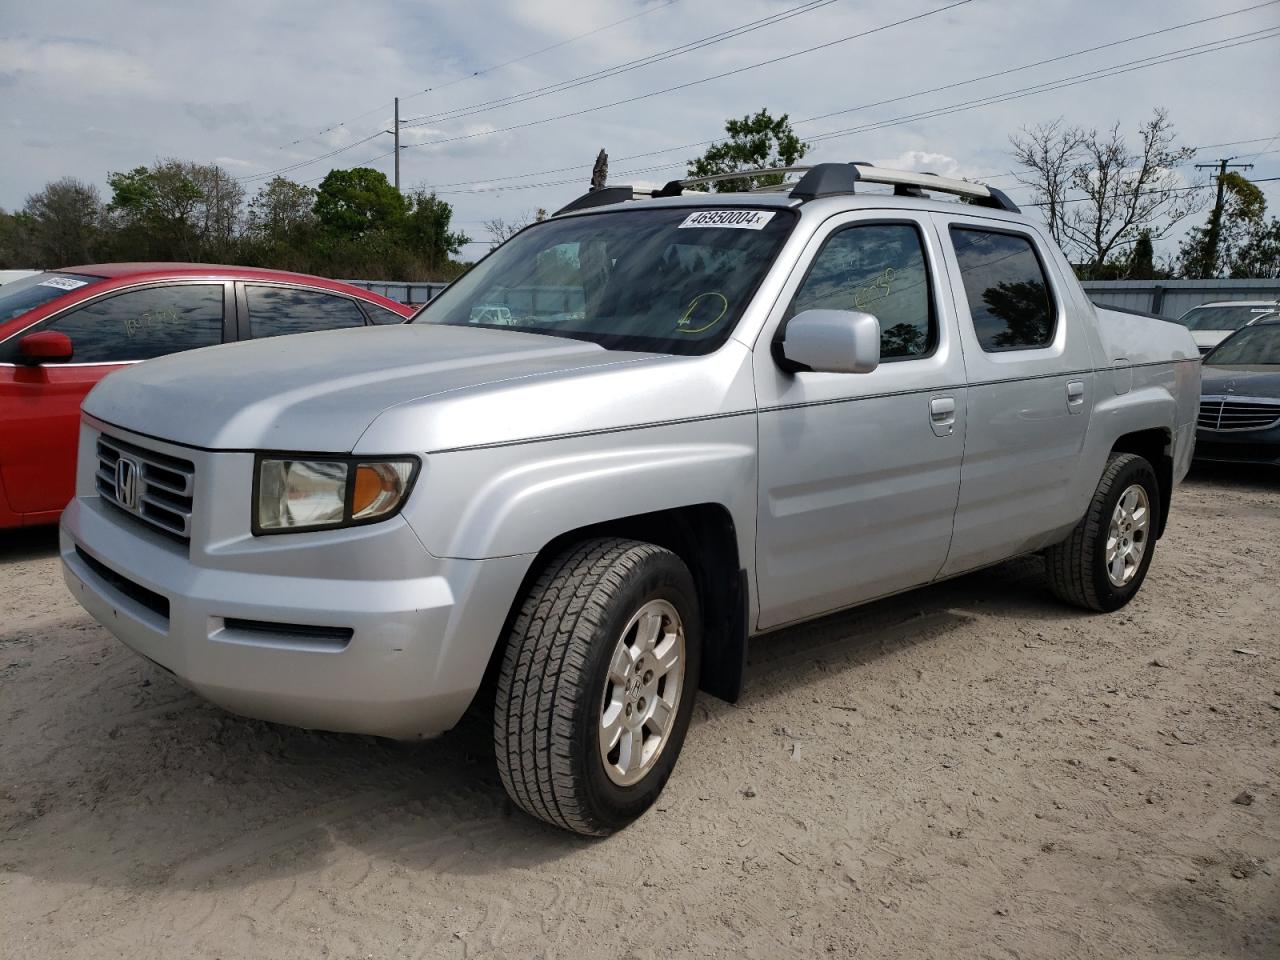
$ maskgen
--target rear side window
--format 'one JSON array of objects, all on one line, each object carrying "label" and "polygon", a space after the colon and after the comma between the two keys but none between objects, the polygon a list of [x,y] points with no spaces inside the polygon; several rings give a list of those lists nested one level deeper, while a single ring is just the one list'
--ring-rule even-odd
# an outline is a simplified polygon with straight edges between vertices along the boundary
[{"label": "rear side window", "polygon": [[247,284],[246,291],[251,337],[258,338],[365,326],[365,315],[353,299],[304,289]]},{"label": "rear side window", "polygon": [[927,265],[919,232],[914,225],[902,223],[854,225],[835,233],[821,249],[793,302],[791,315],[811,309],[859,310],[874,315],[881,324],[881,360],[909,359],[929,354],[938,340]]},{"label": "rear side window", "polygon": [[58,317],[41,329],[65,333],[72,341],[74,363],[108,363],[143,360],[223,342],[223,284],[218,284],[160,286],[127,292],[88,304]]},{"label": "rear side window", "polygon": [[378,325],[388,325],[404,323],[407,318],[394,311],[378,305],[363,301],[363,308],[372,323]]},{"label": "rear side window", "polygon": [[952,226],[950,231],[973,324],[980,346],[987,353],[1042,347],[1051,343],[1054,333],[1054,312],[1048,281],[1030,239],[1024,236],[971,228]]}]

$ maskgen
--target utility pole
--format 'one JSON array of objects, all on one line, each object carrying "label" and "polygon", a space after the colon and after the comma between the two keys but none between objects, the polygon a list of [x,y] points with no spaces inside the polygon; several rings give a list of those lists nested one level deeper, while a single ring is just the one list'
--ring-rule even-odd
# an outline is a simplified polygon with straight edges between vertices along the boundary
[{"label": "utility pole", "polygon": [[1236,168],[1244,170],[1252,169],[1252,164],[1231,163],[1236,157],[1221,158],[1213,163],[1195,164],[1196,169],[1210,169],[1217,168],[1217,190],[1215,206],[1212,212],[1200,272],[1207,274],[1216,271],[1221,232],[1221,220],[1224,206],[1225,176],[1229,168]]},{"label": "utility pole", "polygon": [[399,97],[394,97],[394,118],[393,129],[384,131],[394,136],[394,185],[396,190],[400,192],[400,155],[402,148],[400,142],[400,130],[402,123],[400,119],[399,102]]}]

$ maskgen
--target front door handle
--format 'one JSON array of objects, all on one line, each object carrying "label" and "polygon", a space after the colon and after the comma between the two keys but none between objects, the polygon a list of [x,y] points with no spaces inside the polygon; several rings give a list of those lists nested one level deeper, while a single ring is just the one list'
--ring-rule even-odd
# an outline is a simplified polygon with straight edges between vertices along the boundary
[{"label": "front door handle", "polygon": [[938,437],[944,437],[952,435],[954,431],[956,404],[954,397],[946,396],[931,397],[930,404],[930,420],[933,431]]}]

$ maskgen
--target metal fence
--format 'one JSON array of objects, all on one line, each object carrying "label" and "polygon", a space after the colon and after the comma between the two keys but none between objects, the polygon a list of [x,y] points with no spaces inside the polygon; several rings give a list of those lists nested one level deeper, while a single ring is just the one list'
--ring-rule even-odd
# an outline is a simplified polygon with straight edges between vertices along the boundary
[{"label": "metal fence", "polygon": [[[1280,300],[1280,280],[1173,280],[1151,281],[1084,281],[1082,285],[1092,300],[1100,304],[1147,311],[1172,319],[1179,317],[1189,309],[1202,303],[1221,300]],[[346,280],[346,282],[406,304],[423,304],[437,296],[449,284],[436,282],[407,282]],[[547,293],[553,292],[553,288],[544,288]]]},{"label": "metal fence", "polygon": [[422,304],[432,299],[447,287],[448,283],[438,282],[404,282],[353,280],[341,281],[365,289],[405,304]]},{"label": "metal fence", "polygon": [[1280,300],[1280,280],[1172,280],[1150,281],[1084,281],[1082,285],[1090,298],[1097,304],[1146,311],[1171,319],[1176,319],[1191,308],[1206,302],[1237,300]]}]

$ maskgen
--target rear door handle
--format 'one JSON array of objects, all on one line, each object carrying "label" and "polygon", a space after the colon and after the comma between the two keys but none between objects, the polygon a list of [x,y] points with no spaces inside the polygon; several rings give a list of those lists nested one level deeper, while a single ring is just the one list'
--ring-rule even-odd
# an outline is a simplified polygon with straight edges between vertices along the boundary
[{"label": "rear door handle", "polygon": [[1085,387],[1083,381],[1069,381],[1066,386],[1068,412],[1074,414],[1082,413],[1084,407]]},{"label": "rear door handle", "polygon": [[952,435],[954,431],[956,404],[953,397],[944,396],[930,398],[930,420],[933,431],[938,437],[944,437]]}]

